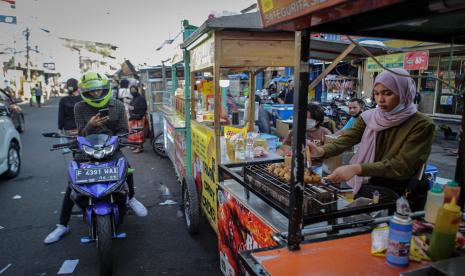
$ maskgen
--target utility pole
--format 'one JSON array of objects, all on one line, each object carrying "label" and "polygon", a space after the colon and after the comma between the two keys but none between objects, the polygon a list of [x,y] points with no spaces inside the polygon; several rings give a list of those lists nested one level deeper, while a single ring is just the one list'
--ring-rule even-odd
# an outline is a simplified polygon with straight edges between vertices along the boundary
[{"label": "utility pole", "polygon": [[30,60],[30,46],[29,44],[30,32],[29,28],[26,28],[26,29],[23,33],[26,39],[26,61],[27,75],[26,80],[30,80],[30,66],[29,68]]}]

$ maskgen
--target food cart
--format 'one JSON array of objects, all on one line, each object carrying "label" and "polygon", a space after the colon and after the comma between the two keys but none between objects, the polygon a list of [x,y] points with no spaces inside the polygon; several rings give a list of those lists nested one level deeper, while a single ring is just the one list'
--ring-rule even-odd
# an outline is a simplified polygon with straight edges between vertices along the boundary
[{"label": "food cart", "polygon": [[[465,17],[465,6],[463,1],[406,1],[394,0],[388,1],[348,0],[308,1],[276,0],[259,0],[259,4],[264,26],[286,30],[296,31],[295,36],[296,61],[295,74],[296,88],[294,98],[295,107],[294,126],[294,141],[289,203],[289,222],[287,231],[277,236],[275,240],[280,240],[279,246],[240,253],[241,262],[249,274],[256,275],[371,275],[396,275],[426,265],[412,262],[408,268],[393,267],[386,264],[385,259],[372,256],[370,250],[371,238],[369,234],[347,233],[334,239],[326,237],[302,242],[303,238],[313,234],[337,230],[337,226],[330,225],[308,229],[303,227],[307,224],[305,220],[305,192],[302,185],[303,177],[304,155],[302,151],[305,135],[305,121],[308,81],[308,60],[312,50],[311,32],[327,32],[379,37],[380,36],[448,43],[464,43],[465,24],[457,19]],[[431,269],[415,275],[431,275],[439,271]],[[463,171],[463,165],[459,163],[458,169]],[[382,220],[370,222],[378,224]],[[358,224],[348,226],[355,228]],[[324,78],[324,72],[319,78]]]},{"label": "food cart", "polygon": [[[212,19],[204,24],[183,43],[186,78],[185,103],[186,155],[186,174],[182,181],[182,190],[185,221],[189,232],[194,233],[198,231],[200,213],[204,214],[211,226],[218,235],[221,271],[228,275],[237,275],[243,272],[239,264],[239,253],[246,250],[280,245],[272,236],[287,230],[288,214],[286,206],[290,203],[285,201],[277,202],[268,196],[266,190],[261,190],[245,179],[249,176],[261,176],[260,166],[266,166],[274,162],[282,162],[283,158],[271,152],[267,157],[243,161],[230,160],[224,139],[223,128],[230,118],[227,104],[229,84],[228,75],[247,72],[249,81],[248,94],[249,99],[254,98],[254,75],[268,66],[291,66],[295,60],[294,37],[293,32],[263,30],[258,13],[252,13]],[[315,188],[307,192],[322,194],[321,201],[315,206],[308,197],[308,210],[321,208],[326,211],[333,210],[347,215],[392,207],[392,203],[365,208],[342,210],[338,206],[337,190],[333,187]],[[314,39],[312,57],[316,59],[331,60],[344,53],[339,59],[351,59],[363,57],[363,53],[359,51],[348,52],[344,50],[350,43]],[[335,211],[328,215],[321,214],[308,217],[308,222],[316,223],[335,217]],[[269,180],[284,194],[289,193],[288,185],[275,178]],[[253,130],[254,106],[250,99],[248,132]],[[369,47],[376,55],[386,54],[390,49],[382,47]]]}]

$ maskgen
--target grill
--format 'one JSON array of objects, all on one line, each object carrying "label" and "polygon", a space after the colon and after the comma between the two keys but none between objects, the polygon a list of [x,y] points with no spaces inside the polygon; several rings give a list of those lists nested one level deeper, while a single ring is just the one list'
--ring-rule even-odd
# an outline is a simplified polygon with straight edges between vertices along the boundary
[{"label": "grill", "polygon": [[[287,210],[289,206],[290,192],[290,185],[280,178],[270,173],[267,169],[267,164],[248,165],[244,167],[244,183],[258,192],[269,201],[270,201],[279,206],[282,210]],[[304,216],[307,215],[323,214],[337,211],[338,190],[333,187],[327,185],[323,186],[311,185],[306,184],[304,189],[303,208]]]}]

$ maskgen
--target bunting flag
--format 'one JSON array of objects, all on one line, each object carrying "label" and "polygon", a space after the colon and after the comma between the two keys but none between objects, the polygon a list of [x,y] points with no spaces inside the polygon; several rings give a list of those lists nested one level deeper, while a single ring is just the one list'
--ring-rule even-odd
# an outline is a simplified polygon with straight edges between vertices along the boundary
[{"label": "bunting flag", "polygon": [[17,21],[16,16],[0,15],[0,23],[15,24],[17,24]]}]

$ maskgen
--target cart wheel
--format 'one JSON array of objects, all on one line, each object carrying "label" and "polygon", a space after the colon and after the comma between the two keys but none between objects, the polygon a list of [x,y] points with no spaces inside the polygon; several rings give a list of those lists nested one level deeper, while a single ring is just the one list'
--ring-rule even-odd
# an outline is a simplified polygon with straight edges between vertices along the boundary
[{"label": "cart wheel", "polygon": [[199,229],[200,215],[200,208],[198,195],[196,186],[195,181],[192,177],[188,176],[183,179],[182,191],[182,195],[184,215],[187,231],[191,234],[198,233]]},{"label": "cart wheel", "polygon": [[164,141],[163,132],[155,136],[152,140],[152,145],[154,152],[158,155],[163,158],[166,158],[167,156],[164,146]]}]

